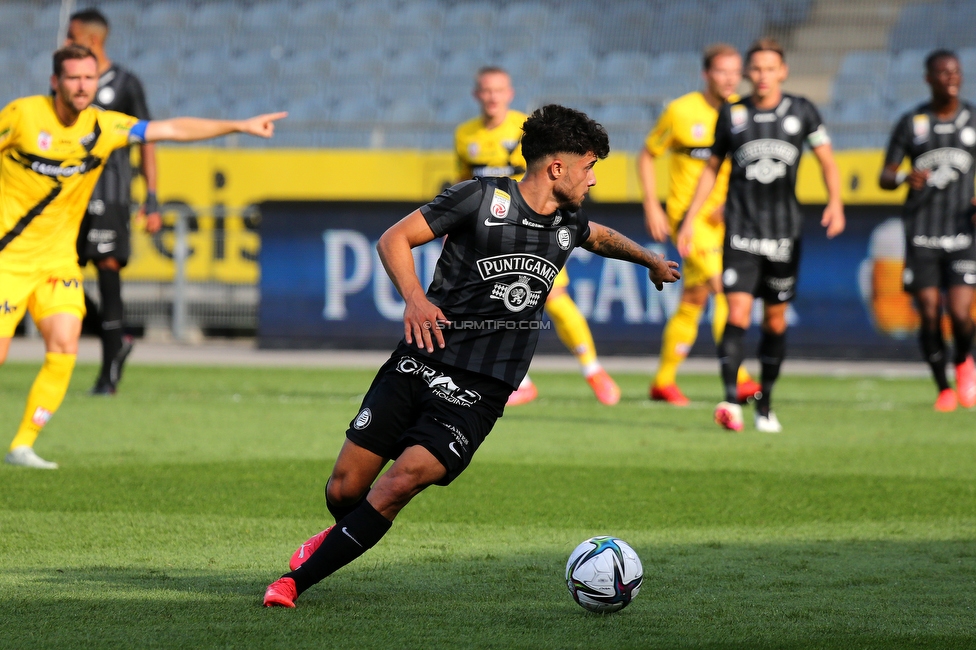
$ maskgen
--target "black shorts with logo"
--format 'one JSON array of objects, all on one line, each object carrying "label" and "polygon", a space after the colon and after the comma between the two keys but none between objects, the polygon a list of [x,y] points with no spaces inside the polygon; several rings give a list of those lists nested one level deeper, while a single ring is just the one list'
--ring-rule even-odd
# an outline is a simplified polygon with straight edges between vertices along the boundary
[{"label": "black shorts with logo", "polygon": [[903,274],[903,284],[906,292],[913,293],[926,288],[937,287],[943,289],[954,286],[976,286],[976,247],[972,244],[959,250],[947,251],[943,249],[917,246],[908,241],[905,247],[905,266]]},{"label": "black shorts with logo", "polygon": [[438,485],[448,485],[467,467],[475,452],[490,432],[495,422],[503,413],[505,404],[513,389],[503,382],[488,376],[439,363],[417,353],[401,342],[391,357],[379,370],[363,400],[360,411],[350,424],[345,436],[352,442],[384,458],[395,459],[409,446],[419,444],[436,456],[448,471]]},{"label": "black shorts with logo", "polygon": [[98,261],[108,258],[113,258],[119,261],[121,266],[125,266],[130,255],[130,209],[128,205],[108,203],[101,200],[91,200],[80,227],[77,245],[79,264],[84,267],[88,261]]},{"label": "black shorts with logo", "polygon": [[727,237],[723,251],[723,285],[726,293],[745,292],[762,299],[765,304],[779,304],[792,301],[795,297],[801,248],[799,240],[780,240],[776,246],[754,246],[755,252],[744,250],[740,247],[733,247]]}]

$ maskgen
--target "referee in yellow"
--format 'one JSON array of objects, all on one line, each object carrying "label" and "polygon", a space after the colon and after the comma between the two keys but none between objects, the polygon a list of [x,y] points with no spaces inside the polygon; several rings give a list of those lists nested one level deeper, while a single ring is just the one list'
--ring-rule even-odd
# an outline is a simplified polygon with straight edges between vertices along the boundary
[{"label": "referee in yellow", "polygon": [[[481,114],[457,127],[455,134],[455,147],[458,165],[458,181],[476,177],[506,176],[519,180],[525,172],[525,161],[522,156],[520,142],[526,114],[508,108],[515,97],[509,74],[500,67],[484,67],[477,72],[474,96],[481,106]],[[552,321],[560,339],[578,360],[584,377],[600,402],[606,405],[614,405],[620,400],[620,389],[598,361],[591,332],[585,319],[565,289],[570,281],[564,268],[557,276],[545,305],[545,311]],[[508,401],[509,406],[527,403],[535,399],[539,393],[527,375],[517,390],[513,392]]]},{"label": "referee in yellow", "polygon": [[[663,242],[670,236],[675,242],[679,227],[689,206],[702,170],[710,156],[718,110],[725,102],[737,99],[734,94],[742,76],[742,58],[734,46],[717,44],[706,48],[703,57],[704,91],[692,92],[676,99],[669,104],[648,136],[638,160],[638,169],[644,196],[645,226],[655,241]],[[683,290],[679,306],[664,328],[659,369],[650,390],[650,398],[680,406],[688,406],[689,400],[676,385],[677,370],[693,346],[698,334],[699,322],[709,295],[714,295],[712,329],[715,342],[719,344],[728,316],[728,304],[725,298],[721,279],[724,224],[722,217],[731,164],[727,160],[721,169],[714,188],[699,214],[704,215],[696,226],[690,254],[682,260]],[[657,198],[655,161],[666,152],[670,152],[670,184],[665,212]],[[738,380],[739,400],[753,399],[761,389],[742,367]]]},{"label": "referee in yellow", "polygon": [[286,116],[284,112],[235,121],[181,118],[147,122],[121,113],[92,108],[99,81],[96,57],[86,46],[68,45],[53,54],[52,96],[41,95],[16,99],[0,111],[0,317],[0,365],[4,362],[17,324],[29,312],[45,340],[45,360],[30,390],[20,424],[4,462],[41,469],[57,469],[57,464],[40,458],[32,447],[40,432],[59,407],[67,391],[75,363],[85,304],[76,246],[79,228],[94,187],[111,152],[129,145],[163,140],[196,141],[239,132],[270,138],[276,120]]}]

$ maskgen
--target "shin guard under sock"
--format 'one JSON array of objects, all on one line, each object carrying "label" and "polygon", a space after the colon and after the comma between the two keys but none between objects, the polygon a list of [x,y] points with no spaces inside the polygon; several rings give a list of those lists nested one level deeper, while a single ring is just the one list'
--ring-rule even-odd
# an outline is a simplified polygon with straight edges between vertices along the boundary
[{"label": "shin guard under sock", "polygon": [[785,333],[779,334],[763,331],[758,353],[762,369],[761,376],[762,395],[757,405],[757,409],[761,416],[769,416],[772,390],[780,372],[781,365],[785,356]]},{"label": "shin guard under sock", "polygon": [[954,364],[957,365],[964,363],[970,354],[974,337],[974,323],[970,320],[960,325],[953,321],[954,355]]},{"label": "shin guard under sock", "polygon": [[335,525],[320,546],[298,569],[283,576],[293,579],[299,594],[356,559],[377,543],[388,532],[392,523],[375,510],[369,502],[364,500],[358,507]]},{"label": "shin guard under sock", "polygon": [[721,368],[721,375],[725,391],[725,401],[736,404],[738,403],[737,390],[737,380],[739,368],[743,359],[743,343],[746,330],[727,323],[719,349],[719,357]]},{"label": "shin guard under sock", "polygon": [[119,272],[113,270],[98,268],[99,289],[101,294],[100,314],[101,318],[102,364],[100,375],[100,382],[114,384],[118,382],[118,370],[113,363],[122,347],[123,339],[123,307],[121,295],[121,284]]},{"label": "shin guard under sock", "polygon": [[940,329],[927,329],[923,326],[920,330],[920,343],[923,355],[926,361],[930,366],[936,383],[940,392],[949,388],[946,370],[946,358],[944,341]]},{"label": "shin guard under sock", "polygon": [[350,505],[346,506],[335,505],[329,501],[327,487],[326,490],[326,502],[327,508],[337,523],[358,508],[365,500],[370,491],[368,488],[359,500]]}]

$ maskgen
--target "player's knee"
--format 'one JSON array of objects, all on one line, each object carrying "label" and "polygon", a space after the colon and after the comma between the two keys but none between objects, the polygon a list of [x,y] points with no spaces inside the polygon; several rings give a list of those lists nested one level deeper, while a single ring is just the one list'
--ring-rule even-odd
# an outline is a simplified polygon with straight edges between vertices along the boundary
[{"label": "player's knee", "polygon": [[106,259],[99,260],[96,264],[99,269],[110,271],[118,272],[121,267],[119,261],[114,258],[104,258]]},{"label": "player's knee", "polygon": [[763,324],[763,330],[776,335],[781,335],[785,333],[787,326],[785,315],[777,314],[773,315],[767,316]]},{"label": "player's knee", "polygon": [[356,503],[366,491],[368,485],[362,485],[362,481],[357,481],[352,477],[345,474],[334,474],[326,484],[325,493],[327,501],[337,506],[347,506]]}]

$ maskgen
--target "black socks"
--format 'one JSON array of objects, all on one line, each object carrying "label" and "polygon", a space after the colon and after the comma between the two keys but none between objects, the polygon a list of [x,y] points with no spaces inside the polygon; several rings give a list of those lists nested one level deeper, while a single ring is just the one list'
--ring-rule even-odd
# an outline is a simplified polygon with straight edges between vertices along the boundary
[{"label": "black socks", "polygon": [[718,349],[721,368],[721,374],[726,396],[726,402],[738,404],[737,389],[737,375],[743,359],[743,342],[746,330],[730,324],[726,324],[721,344]]},{"label": "black socks", "polygon": [[326,489],[326,502],[327,508],[334,518],[337,523],[358,508],[361,504],[365,502],[367,496],[370,490],[368,488],[359,500],[352,504],[347,506],[341,506],[332,504],[328,498],[328,483]]},{"label": "black socks", "polygon": [[320,546],[301,567],[283,576],[293,579],[299,594],[354,560],[378,543],[393,524],[376,511],[368,501],[363,500],[353,511],[344,517],[334,526]]},{"label": "black socks", "polygon": [[954,353],[954,364],[957,365],[964,363],[970,354],[974,337],[974,326],[972,320],[961,324],[953,321]]},{"label": "black socks", "polygon": [[946,356],[944,343],[941,332],[938,327],[934,329],[928,329],[923,325],[919,333],[920,344],[924,358],[930,366],[937,385],[940,392],[949,388],[946,371]]},{"label": "black socks", "polygon": [[98,272],[99,289],[101,294],[100,316],[101,320],[100,335],[102,342],[102,366],[99,379],[100,383],[116,384],[119,380],[118,369],[113,363],[122,347],[123,341],[123,305],[121,295],[121,284],[119,272],[100,268]]},{"label": "black socks", "polygon": [[768,416],[770,411],[771,392],[780,372],[781,365],[785,356],[786,343],[785,334],[777,334],[763,330],[758,352],[761,368],[761,378],[762,394],[757,405],[757,412],[763,416]]}]

